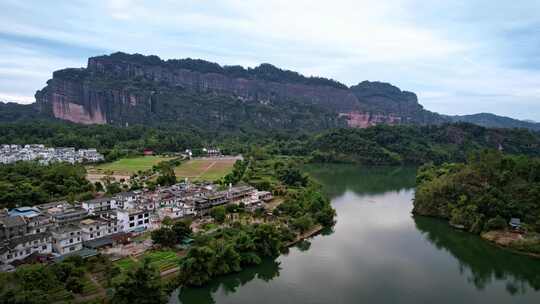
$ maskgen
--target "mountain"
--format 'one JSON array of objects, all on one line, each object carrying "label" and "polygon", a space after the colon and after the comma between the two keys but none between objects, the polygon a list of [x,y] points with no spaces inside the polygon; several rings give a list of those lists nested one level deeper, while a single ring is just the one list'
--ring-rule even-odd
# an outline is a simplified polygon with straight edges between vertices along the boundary
[{"label": "mountain", "polygon": [[425,110],[413,92],[403,91],[389,83],[364,81],[350,87],[331,79],[316,77],[307,77],[293,71],[284,70],[267,63],[248,69],[238,66],[225,66],[198,59],[181,59],[163,60],[158,57],[117,52],[112,54],[88,58],[87,68],[67,68],[53,72],[53,76],[44,88],[35,93],[36,103],[30,106],[11,104],[0,105],[0,121],[10,122],[18,119],[53,118],[84,124],[107,124],[123,126],[133,124],[185,126],[197,129],[214,131],[259,130],[273,130],[315,131],[344,126],[363,128],[380,124],[393,125],[404,124],[427,125],[463,121],[490,127],[539,129],[539,124],[515,120],[490,114],[481,114],[462,116],[445,116]]},{"label": "mountain", "polygon": [[83,124],[110,124],[123,125],[137,123],[165,123],[188,124],[203,128],[231,128],[235,126],[296,129],[322,129],[339,126],[365,127],[377,124],[432,124],[446,121],[442,116],[424,110],[414,93],[403,91],[389,84],[378,82],[363,82],[350,88],[334,80],[317,77],[306,77],[296,72],[283,70],[268,64],[246,69],[240,66],[221,66],[215,63],[195,59],[163,60],[156,56],[145,56],[137,54],[114,53],[110,55],[89,58],[87,67],[80,69],[65,69],[54,72],[46,87],[36,93],[36,106],[39,111],[53,117]]},{"label": "mountain", "polygon": [[490,128],[524,128],[533,130],[540,131],[540,123],[532,121],[519,120],[507,117],[495,115],[490,113],[479,113],[479,114],[456,116],[448,116],[448,118],[454,122],[466,122],[471,123]]}]

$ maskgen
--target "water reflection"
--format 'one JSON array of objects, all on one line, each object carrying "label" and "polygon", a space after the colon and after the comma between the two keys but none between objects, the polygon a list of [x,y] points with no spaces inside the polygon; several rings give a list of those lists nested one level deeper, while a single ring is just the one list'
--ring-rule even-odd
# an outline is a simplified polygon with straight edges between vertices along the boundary
[{"label": "water reflection", "polygon": [[528,286],[537,291],[540,290],[540,262],[535,259],[520,255],[515,254],[508,251],[497,248],[482,240],[477,236],[464,232],[454,230],[448,227],[446,222],[430,218],[422,217],[414,217],[416,228],[420,231],[425,234],[427,240],[434,245],[440,250],[445,250],[451,253],[458,261],[460,273],[466,276],[468,281],[480,290],[484,290],[488,285],[498,281],[506,281],[506,289],[511,295],[521,294],[525,294]]},{"label": "water reflection", "polygon": [[337,211],[337,224],[316,237],[300,244],[274,261],[266,259],[262,265],[249,268],[239,273],[218,278],[204,288],[184,288],[171,298],[171,303],[259,303],[345,303],[373,302],[383,303],[540,303],[540,261],[508,252],[494,247],[476,236],[452,229],[445,222],[429,218],[411,216],[412,200],[414,194],[415,168],[370,168],[342,165],[308,166],[308,171],[323,184]]},{"label": "water reflection", "polygon": [[342,164],[321,164],[319,165],[312,165],[306,166],[306,171],[310,173],[314,178],[324,185],[325,192],[332,198],[340,196],[347,191],[352,191],[357,194],[379,194],[388,191],[398,191],[413,188],[415,184],[416,167],[368,167],[354,166]]},{"label": "water reflection", "polygon": [[213,296],[215,293],[219,292],[225,295],[235,293],[238,288],[253,280],[261,280],[265,282],[269,282],[275,278],[278,277],[281,269],[280,265],[277,261],[269,259],[264,259],[262,263],[256,266],[247,268],[239,273],[223,276],[218,279],[220,280],[215,280],[203,287],[199,288],[183,288],[178,291],[178,300],[183,303],[211,304],[216,303]]}]

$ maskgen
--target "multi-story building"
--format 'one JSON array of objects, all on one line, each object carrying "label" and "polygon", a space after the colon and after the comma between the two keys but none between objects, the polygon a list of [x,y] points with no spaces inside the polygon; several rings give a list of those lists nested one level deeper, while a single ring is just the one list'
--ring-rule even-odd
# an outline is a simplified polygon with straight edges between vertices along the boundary
[{"label": "multi-story building", "polygon": [[27,218],[27,233],[30,234],[36,234],[46,232],[50,230],[54,225],[53,221],[52,216],[51,216],[47,214],[39,214],[39,215],[29,218]]},{"label": "multi-story building", "polygon": [[231,187],[228,191],[227,197],[233,202],[240,202],[242,201],[251,199],[252,194],[256,191],[256,189],[250,186],[240,186],[236,187]]},{"label": "multi-story building", "polygon": [[81,221],[80,224],[82,238],[83,242],[86,242],[105,237],[120,232],[118,224],[116,219],[108,218],[110,219],[102,218],[89,218]]},{"label": "multi-story building", "polygon": [[17,260],[21,260],[35,253],[44,254],[50,254],[52,251],[51,235],[47,232],[31,234],[23,236],[16,237],[4,242],[4,245],[0,247],[0,262],[5,265]]},{"label": "multi-story building", "polygon": [[114,200],[115,198],[117,208],[122,209],[132,208],[134,207],[133,203],[140,198],[141,194],[141,191],[136,190],[138,191],[132,191],[119,193],[115,195]]},{"label": "multi-story building", "polygon": [[117,216],[119,224],[123,232],[138,232],[143,231],[149,228],[151,224],[150,223],[150,211],[142,209],[125,209],[121,210],[117,210]]},{"label": "multi-story building", "polygon": [[61,226],[68,225],[76,223],[88,216],[88,211],[80,207],[74,206],[67,204],[63,204],[63,205],[51,208],[47,210],[47,213],[51,215],[56,226]]},{"label": "multi-story building", "polygon": [[98,198],[82,202],[81,206],[82,206],[83,209],[87,210],[89,215],[93,215],[102,213],[106,212],[110,212],[117,209],[117,203],[115,198],[107,197],[101,197],[103,198]]},{"label": "multi-story building", "polygon": [[81,228],[75,225],[68,225],[56,228],[51,231],[52,239],[52,245],[54,252],[62,255],[74,252],[82,249],[82,232]]},{"label": "multi-story building", "polygon": [[0,241],[9,240],[17,237],[21,237],[27,234],[27,222],[25,218],[21,216],[4,216],[0,218]]}]

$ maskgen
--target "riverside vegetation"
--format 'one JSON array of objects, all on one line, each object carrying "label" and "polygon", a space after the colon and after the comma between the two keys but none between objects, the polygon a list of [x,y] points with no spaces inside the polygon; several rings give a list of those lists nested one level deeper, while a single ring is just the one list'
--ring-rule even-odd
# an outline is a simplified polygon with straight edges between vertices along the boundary
[{"label": "riverside vegetation", "polygon": [[512,234],[515,239],[504,244],[509,247],[516,250],[533,254],[540,254],[540,159],[523,156],[512,156],[493,151],[484,151],[472,154],[465,163],[456,163],[444,164],[439,166],[427,165],[420,169],[417,176],[417,189],[415,195],[413,212],[417,214],[438,217],[446,219],[453,225],[477,234],[492,231],[506,231],[511,218],[520,218],[525,235]]},{"label": "riverside vegetation", "polygon": [[[331,226],[334,222],[335,212],[326,196],[322,194],[320,186],[300,170],[301,161],[293,159],[273,156],[261,157],[248,156],[245,161],[239,161],[230,174],[223,178],[222,182],[240,182],[259,186],[283,198],[283,202],[273,210],[272,214],[266,214],[261,212],[249,213],[245,211],[243,206],[229,206],[223,210],[213,210],[212,214],[215,220],[215,228],[193,233],[187,224],[183,222],[167,225],[152,233],[155,244],[163,249],[175,250],[187,236],[195,240],[180,261],[176,278],[163,281],[157,268],[147,260],[125,271],[121,271],[119,267],[103,256],[84,261],[79,259],[68,259],[62,262],[50,265],[35,265],[21,266],[13,273],[5,273],[1,274],[0,302],[5,303],[45,303],[75,300],[83,303],[87,295],[95,301],[99,298],[106,299],[112,303],[167,303],[166,294],[179,286],[201,286],[214,277],[240,271],[248,266],[261,263],[264,258],[275,258],[290,245],[324,226]],[[95,286],[90,278],[100,278],[102,288],[108,288],[108,292],[92,290],[89,286]]]}]

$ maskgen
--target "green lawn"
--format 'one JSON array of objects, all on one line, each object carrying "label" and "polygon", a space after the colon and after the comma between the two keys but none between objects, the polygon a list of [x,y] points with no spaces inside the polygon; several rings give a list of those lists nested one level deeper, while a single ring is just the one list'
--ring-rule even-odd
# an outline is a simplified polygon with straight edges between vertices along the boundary
[{"label": "green lawn", "polygon": [[102,164],[94,167],[97,171],[105,172],[106,171],[112,171],[116,174],[125,174],[130,175],[139,171],[144,171],[152,168],[152,167],[160,162],[169,160],[174,159],[169,157],[151,156],[141,156],[143,157],[127,158],[120,159],[111,163]]},{"label": "green lawn", "polygon": [[226,159],[219,159],[211,160],[194,159],[183,163],[175,169],[175,175],[181,180],[185,178],[189,178],[191,180],[199,180],[214,181],[221,178],[231,172],[234,164],[236,160]]}]

